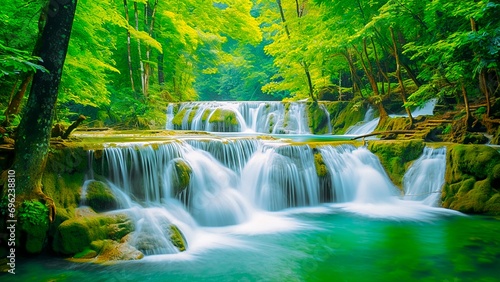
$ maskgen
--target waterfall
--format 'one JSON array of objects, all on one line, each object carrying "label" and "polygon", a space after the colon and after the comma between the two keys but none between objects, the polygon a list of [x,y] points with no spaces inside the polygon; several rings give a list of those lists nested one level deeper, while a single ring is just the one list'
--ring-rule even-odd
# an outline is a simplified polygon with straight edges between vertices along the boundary
[{"label": "waterfall", "polygon": [[[366,113],[363,121],[356,124],[347,129],[345,135],[361,135],[368,134],[374,131],[376,128],[380,119],[379,117],[374,118],[374,111],[371,106]],[[435,107],[437,103],[437,99],[431,99],[422,106],[417,108],[412,111],[412,117],[415,118],[424,115],[432,115]],[[408,114],[391,114],[390,117],[406,117]]]},{"label": "waterfall", "polygon": [[306,104],[303,102],[293,102],[285,104],[281,102],[186,102],[180,104],[179,110],[175,113],[173,104],[169,104],[167,111],[167,120],[166,129],[173,130],[173,129],[218,132],[253,132],[279,134],[287,133],[296,134],[310,134]]},{"label": "waterfall", "polygon": [[436,149],[425,147],[422,156],[415,161],[405,174],[403,179],[404,197],[406,200],[421,201],[427,205],[434,206],[438,206],[441,195],[441,190],[446,179],[444,179],[446,166],[446,147],[436,148]]},{"label": "waterfall", "polygon": [[241,180],[243,192],[253,204],[263,209],[272,211],[284,209],[289,207],[306,206],[313,206],[319,204],[319,181],[317,177],[312,151],[309,146],[287,146],[282,144],[275,146],[261,146],[248,162],[242,172]]},{"label": "waterfall", "polygon": [[[103,174],[111,191],[116,197],[120,211],[130,215],[136,227],[131,243],[147,255],[173,253],[179,250],[170,242],[171,226],[175,225],[183,235],[188,245],[204,227],[240,226],[262,219],[262,213],[292,208],[317,206],[323,203],[334,203],[345,206],[346,211],[372,216],[418,216],[422,206],[436,202],[443,181],[446,148],[424,150],[424,154],[410,168],[404,178],[405,196],[401,199],[400,192],[391,182],[377,157],[364,147],[345,145],[336,146],[326,145],[312,148],[308,145],[291,145],[279,141],[248,138],[216,139],[187,139],[160,144],[130,144],[122,146],[105,148],[102,154],[89,153],[89,159],[94,165],[93,169]],[[87,181],[83,187],[82,204],[85,204]],[[100,164],[93,159],[102,155]]]},{"label": "waterfall", "polygon": [[349,145],[343,145],[337,147],[325,146],[320,148],[320,150],[327,168],[333,185],[335,202],[343,203],[347,202],[368,203],[374,203],[391,202],[397,194],[397,188],[391,183],[378,158],[364,147],[357,148]]}]

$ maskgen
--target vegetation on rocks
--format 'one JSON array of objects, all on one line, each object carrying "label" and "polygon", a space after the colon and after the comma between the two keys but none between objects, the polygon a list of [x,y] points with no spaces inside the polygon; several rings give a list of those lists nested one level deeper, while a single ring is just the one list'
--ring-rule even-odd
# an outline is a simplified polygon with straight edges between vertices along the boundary
[{"label": "vegetation on rocks", "polygon": [[500,153],[491,147],[475,145],[455,145],[449,149],[447,158],[446,179],[446,183],[442,195],[443,207],[454,209],[466,213],[492,214],[496,215],[500,214],[500,192],[497,187],[500,187]]},{"label": "vegetation on rocks", "polygon": [[116,209],[118,207],[118,203],[110,187],[106,183],[99,181],[90,181],[87,185],[86,193],[85,198],[85,204],[91,207],[94,211],[98,212],[102,212]]},{"label": "vegetation on rocks", "polygon": [[404,174],[412,161],[416,160],[422,153],[424,148],[425,144],[422,140],[412,140],[410,141],[370,141],[368,147],[369,150],[378,156],[383,166],[387,172],[393,183],[400,187],[402,183]]}]

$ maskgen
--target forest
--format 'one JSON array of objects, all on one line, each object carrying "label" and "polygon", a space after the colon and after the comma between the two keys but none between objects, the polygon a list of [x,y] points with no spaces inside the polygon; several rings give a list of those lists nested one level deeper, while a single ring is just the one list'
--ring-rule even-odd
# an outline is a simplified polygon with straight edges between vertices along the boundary
[{"label": "forest", "polygon": [[496,0],[215,0],[4,0],[0,14],[0,271],[18,275],[22,281],[84,281],[109,280],[109,272],[119,281],[201,280],[206,281],[388,281],[495,281],[500,260],[500,189],[500,2]]},{"label": "forest", "polygon": [[[87,122],[95,126],[111,125],[128,127],[153,128],[163,124],[167,102],[205,100],[348,100],[357,97],[377,107],[381,116],[387,115],[383,105],[391,101],[399,101],[407,110],[432,98],[440,98],[452,106],[480,102],[483,106],[470,114],[486,123],[495,121],[494,101],[499,89],[498,69],[500,43],[498,18],[499,4],[494,1],[408,1],[402,0],[380,1],[322,1],[243,1],[94,1],[80,0],[76,11],[58,96],[55,114],[56,122],[70,123],[82,114],[88,117]],[[0,79],[1,103],[7,124],[14,125],[19,122],[34,72],[45,70],[37,50],[46,18],[47,1],[6,1],[2,10],[0,39],[1,69]]]}]

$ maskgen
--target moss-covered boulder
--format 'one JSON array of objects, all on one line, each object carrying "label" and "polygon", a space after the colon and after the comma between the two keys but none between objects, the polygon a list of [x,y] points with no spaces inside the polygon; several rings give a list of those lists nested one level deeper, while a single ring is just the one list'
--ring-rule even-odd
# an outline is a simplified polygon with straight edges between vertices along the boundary
[{"label": "moss-covered boulder", "polygon": [[496,215],[500,214],[500,153],[494,149],[488,146],[474,145],[454,145],[449,151],[447,158],[447,165],[445,183],[442,194],[443,207],[452,209],[467,213],[493,214]]},{"label": "moss-covered boulder", "polygon": [[324,134],[329,133],[330,126],[329,121],[329,115],[324,105],[320,104],[317,102],[312,102],[307,104],[308,116],[308,122],[310,130],[314,134]]},{"label": "moss-covered boulder", "polygon": [[187,248],[187,243],[185,238],[182,233],[178,228],[177,226],[172,224],[169,228],[170,234],[170,239],[173,245],[181,252],[185,251]]},{"label": "moss-covered boulder", "polygon": [[366,107],[361,101],[357,100],[353,100],[349,102],[337,102],[327,103],[327,109],[330,114],[330,116],[332,127],[332,133],[337,134],[343,134],[350,127],[354,125],[359,122],[363,121],[366,113]]},{"label": "moss-covered boulder", "polygon": [[182,159],[178,158],[173,160],[172,173],[172,182],[173,192],[174,196],[177,196],[188,188],[192,171],[192,169],[188,163]]},{"label": "moss-covered boulder", "polygon": [[376,131],[382,131],[401,130],[405,130],[409,128],[410,126],[410,119],[406,117],[388,117],[385,121],[378,125],[376,129]]},{"label": "moss-covered boulder", "polygon": [[[493,137],[491,141],[491,144],[500,145],[500,127],[498,127],[495,133],[495,130],[493,136]],[[500,100],[500,99],[498,100],[499,102]]]},{"label": "moss-covered boulder", "polygon": [[222,132],[238,132],[240,129],[241,125],[240,125],[235,112],[231,110],[225,109],[216,109],[209,117],[209,122],[211,127],[211,131]]},{"label": "moss-covered boulder", "polygon": [[[178,251],[185,251],[187,247],[186,241],[182,233],[177,226],[173,224],[164,217],[155,217],[154,222],[144,221],[139,225],[136,231],[130,234],[130,238],[128,241],[136,248],[143,253],[149,255],[162,254],[170,252],[174,253]],[[174,248],[172,248],[172,244]]]},{"label": "moss-covered boulder", "polygon": [[408,141],[370,141],[368,148],[371,152],[378,156],[383,166],[394,184],[400,187],[405,173],[411,162],[417,159],[423,152],[425,145],[422,140],[412,140]]},{"label": "moss-covered boulder", "polygon": [[81,252],[90,246],[93,241],[110,239],[117,241],[134,230],[134,224],[126,214],[116,214],[114,215],[96,215],[69,219],[58,226],[53,245],[53,249],[57,252],[64,254],[75,254]]},{"label": "moss-covered boulder", "polygon": [[486,144],[489,140],[484,134],[476,133],[474,133],[466,132],[461,141],[462,144]]},{"label": "moss-covered boulder", "polygon": [[323,177],[327,176],[328,172],[328,170],[325,163],[324,162],[323,157],[319,151],[318,151],[314,153],[314,158],[315,166],[318,177]]},{"label": "moss-covered boulder", "polygon": [[110,187],[106,183],[99,181],[94,180],[87,183],[85,199],[85,204],[89,206],[97,212],[102,212],[117,209],[118,205],[118,202]]}]

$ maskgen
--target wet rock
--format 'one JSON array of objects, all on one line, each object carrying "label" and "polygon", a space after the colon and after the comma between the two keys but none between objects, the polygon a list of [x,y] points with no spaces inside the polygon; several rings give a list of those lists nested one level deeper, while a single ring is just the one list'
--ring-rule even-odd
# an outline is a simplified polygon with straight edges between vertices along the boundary
[{"label": "wet rock", "polygon": [[116,209],[118,206],[118,202],[110,187],[106,183],[99,181],[93,181],[88,184],[86,194],[86,199],[85,203],[93,209],[98,212],[102,212]]}]

